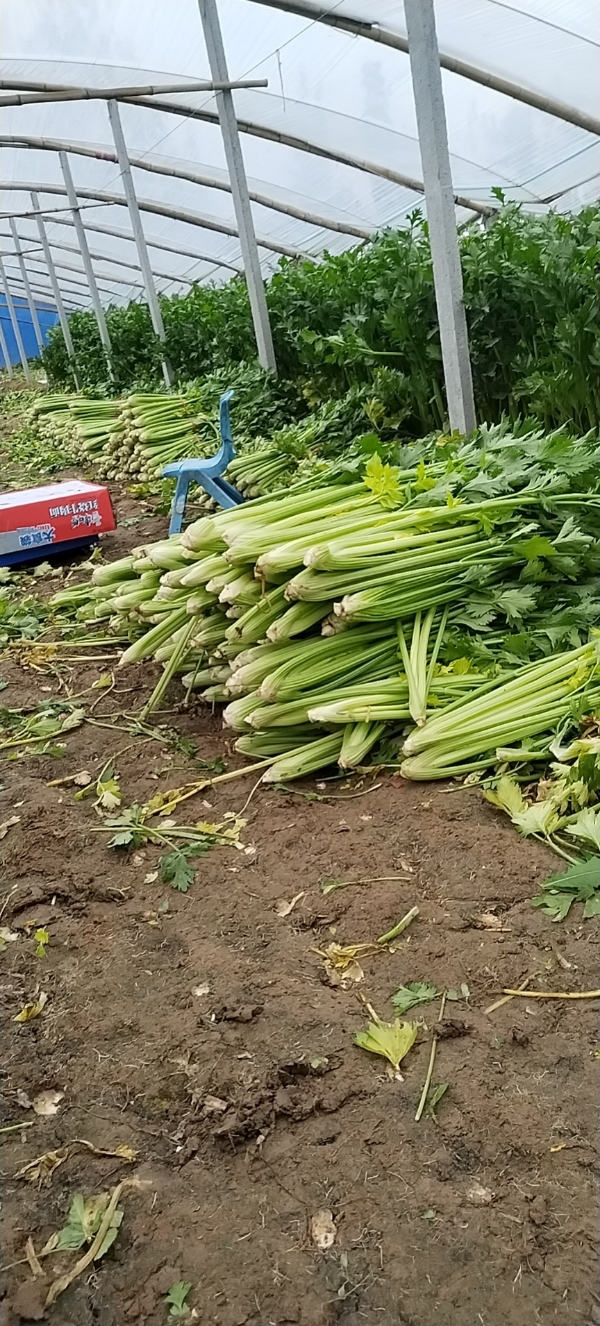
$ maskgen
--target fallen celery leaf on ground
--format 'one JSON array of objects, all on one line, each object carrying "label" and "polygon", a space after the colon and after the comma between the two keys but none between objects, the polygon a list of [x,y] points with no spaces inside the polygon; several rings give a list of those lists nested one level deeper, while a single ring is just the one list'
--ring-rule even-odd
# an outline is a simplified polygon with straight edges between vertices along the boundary
[{"label": "fallen celery leaf on ground", "polygon": [[24,1023],[38,1016],[43,1010],[48,999],[48,995],[42,991],[37,998],[25,1004],[19,1013],[13,1019],[15,1022]]},{"label": "fallen celery leaf on ground", "polygon": [[406,1022],[396,1019],[393,1023],[379,1022],[370,1022],[366,1030],[359,1031],[355,1034],[354,1043],[361,1048],[385,1058],[391,1065],[394,1070],[394,1078],[399,1081],[403,1080],[399,1070],[400,1063],[414,1043],[418,1030],[418,1023]]},{"label": "fallen celery leaf on ground", "polygon": [[170,852],[162,856],[159,861],[162,881],[171,884],[173,888],[181,892],[187,892],[194,880],[196,867],[190,864],[189,858],[205,855],[211,845],[207,842],[186,844],[180,848],[176,847]]},{"label": "fallen celery leaf on ground", "polygon": [[11,817],[0,825],[0,839],[5,838],[11,827],[12,827],[20,822],[21,818],[19,815]]},{"label": "fallen celery leaf on ground", "polygon": [[[49,1239],[40,1255],[45,1255],[55,1251],[76,1251],[92,1241],[98,1233],[110,1203],[110,1193],[104,1192],[96,1196],[88,1197],[77,1193],[72,1200],[67,1224]],[[98,1249],[94,1255],[94,1260],[99,1260],[109,1249],[116,1239],[123,1217],[123,1210],[115,1209],[112,1213],[108,1227]]]},{"label": "fallen celery leaf on ground", "polygon": [[280,899],[276,904],[275,909],[277,915],[283,919],[289,915],[299,901],[305,897],[305,891],[301,891],[294,896],[289,902],[284,899]]},{"label": "fallen celery leaf on ground", "polygon": [[425,1106],[425,1112],[433,1121],[437,1123],[436,1109],[441,1100],[447,1092],[449,1083],[441,1083],[431,1087],[430,1088],[427,1095]]},{"label": "fallen celery leaf on ground", "polygon": [[405,879],[407,875],[397,875],[393,876],[365,878],[356,880],[344,880],[328,879],[320,881],[320,885],[321,891],[325,896],[330,893],[342,888],[356,886],[362,886],[374,883],[383,882],[393,882]]},{"label": "fallen celery leaf on ground", "polygon": [[192,1288],[192,1282],[181,1281],[173,1282],[165,1298],[165,1304],[169,1309],[169,1316],[176,1317],[187,1316],[189,1312],[189,1308],[187,1304],[187,1299]]},{"label": "fallen celery leaf on ground", "polygon": [[552,877],[541,885],[541,893],[532,899],[532,905],[538,907],[555,922],[564,920],[574,903],[583,902],[583,919],[600,914],[600,856],[595,856],[586,861],[573,863],[562,875]]},{"label": "fallen celery leaf on ground", "polygon": [[600,989],[584,991],[573,991],[567,992],[563,991],[525,990],[504,988],[503,994],[513,997],[518,996],[545,999],[576,1000],[585,999],[596,999],[600,998]]},{"label": "fallen celery leaf on ground", "polygon": [[45,928],[41,927],[34,932],[35,950],[36,957],[40,958],[44,958],[46,954],[46,949],[49,943],[50,936],[48,932]]},{"label": "fallen celery leaf on ground", "polygon": [[435,985],[427,982],[415,982],[400,987],[390,999],[397,1014],[402,1015],[412,1007],[429,1002],[442,993]]},{"label": "fallen celery leaf on ground", "polygon": [[122,802],[122,796],[119,784],[118,775],[111,769],[107,770],[105,775],[98,779],[96,786],[96,794],[97,800],[95,804],[102,809],[112,812],[120,806]]},{"label": "fallen celery leaf on ground", "polygon": [[377,938],[377,945],[382,946],[388,945],[404,931],[419,914],[419,908],[415,904],[394,927],[383,935]]}]

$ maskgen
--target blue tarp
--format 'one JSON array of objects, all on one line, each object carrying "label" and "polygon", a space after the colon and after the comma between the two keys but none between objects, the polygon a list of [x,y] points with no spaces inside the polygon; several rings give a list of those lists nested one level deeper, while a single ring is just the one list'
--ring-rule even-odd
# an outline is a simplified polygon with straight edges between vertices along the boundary
[{"label": "blue tarp", "polygon": [[[27,357],[33,359],[39,357],[39,351],[30,312],[26,300],[13,295],[13,301]],[[0,296],[0,316],[10,358],[12,364],[20,364],[20,359],[4,295]],[[58,321],[58,315],[56,309],[50,304],[36,301],[36,306],[44,343],[46,343],[49,329]],[[3,352],[0,348],[0,367],[5,367]]]}]

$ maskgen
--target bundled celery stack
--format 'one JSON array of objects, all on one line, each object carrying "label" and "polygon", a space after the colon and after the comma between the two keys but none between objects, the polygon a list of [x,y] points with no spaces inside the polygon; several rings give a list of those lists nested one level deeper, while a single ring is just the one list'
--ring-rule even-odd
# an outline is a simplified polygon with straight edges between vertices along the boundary
[{"label": "bundled celery stack", "polygon": [[118,416],[119,402],[111,399],[89,399],[83,396],[77,396],[70,399],[69,412],[75,436],[87,458],[95,464],[100,460],[108,444]]},{"label": "bundled celery stack", "polygon": [[[205,458],[216,453],[221,441],[216,419],[202,408],[202,394],[197,392],[186,394],[134,394],[125,400],[114,423],[102,460],[104,476],[124,481],[132,479],[142,482],[151,482],[160,479],[164,466],[186,458]],[[288,476],[290,469],[290,457],[281,455],[271,447],[265,446],[235,457],[227,471],[227,478],[248,497],[255,497],[274,488]],[[199,494],[197,499],[201,507],[210,510],[216,507],[207,494]]]},{"label": "bundled celery stack", "polygon": [[207,425],[211,422],[200,412],[200,398],[191,394],[135,393],[125,399],[120,406],[103,459],[105,477],[125,480],[134,478],[140,481],[150,481],[161,477],[163,465],[191,456],[207,454],[206,445],[199,434],[199,424]]},{"label": "bundled celery stack", "polygon": [[64,394],[54,393],[36,397],[31,407],[29,421],[39,437],[42,444],[52,447],[59,445],[68,450],[72,449],[75,456],[77,438],[73,419],[69,406],[74,397]]},{"label": "bundled celery stack", "polygon": [[79,395],[56,395],[48,394],[36,398],[31,408],[30,420],[37,429],[40,439],[60,444],[72,450],[74,460],[80,460],[82,450],[87,458],[95,464],[102,461],[103,453],[110,441],[111,431],[119,414],[120,402],[108,399],[94,399]]},{"label": "bundled celery stack", "polygon": [[600,547],[593,531],[597,515],[596,443],[590,438],[572,440],[529,432],[518,438],[501,428],[482,431],[474,440],[430,445],[429,458],[395,470],[372,457],[360,482],[317,487],[306,483],[195,522],[181,536],[139,549],[119,563],[99,568],[81,593],[79,615],[108,621],[120,632],[144,631],[123,655],[123,665],[151,657],[164,668],[146,710],[161,702],[173,675],[208,702],[225,702],[224,721],[239,732],[238,750],[271,763],[267,779],[285,781],[338,761],[342,768],[357,767],[383,736],[417,725],[406,741],[404,771],[409,777],[441,777],[494,763],[496,748],[572,723],[597,700],[595,646],[586,644],[590,626],[600,620]]},{"label": "bundled celery stack", "polygon": [[[74,460],[80,458],[82,450],[102,478],[121,481],[154,482],[161,478],[164,465],[187,458],[204,458],[215,454],[221,444],[216,414],[210,414],[202,407],[202,392],[198,391],[178,394],[136,393],[123,400],[95,399],[79,395],[47,395],[37,398],[31,412],[31,420],[41,437],[71,446]],[[299,463],[294,456],[267,444],[253,444],[235,457],[227,471],[227,477],[248,499],[264,494],[291,480]],[[215,503],[206,494],[198,493],[197,504],[207,511],[215,509]]]}]

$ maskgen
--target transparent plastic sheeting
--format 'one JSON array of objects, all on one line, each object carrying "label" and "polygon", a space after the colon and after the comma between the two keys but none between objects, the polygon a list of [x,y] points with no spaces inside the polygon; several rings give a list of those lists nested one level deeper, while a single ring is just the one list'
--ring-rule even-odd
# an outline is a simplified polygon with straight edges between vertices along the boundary
[{"label": "transparent plastic sheeting", "polygon": [[[422,178],[408,57],[404,52],[318,21],[309,12],[376,25],[375,29],[406,38],[402,0],[307,0],[304,14],[289,12],[288,1],[218,0],[231,79],[268,78],[268,87],[234,92],[250,191],[264,200],[251,203],[264,273],[274,271],[284,250],[317,259],[325,249],[336,254],[385,226],[403,226],[414,207],[424,209],[423,195],[406,184]],[[109,87],[193,81],[210,77],[197,0],[123,0],[111,6],[85,0],[3,0],[2,91],[33,84]],[[184,292],[192,281],[224,281],[242,264],[238,237],[211,226],[236,227],[231,195],[221,187],[227,178],[214,94],[186,91],[146,98],[144,105],[120,104],[130,156],[177,174],[158,174],[133,166],[138,199],[192,213],[199,224],[141,211],[158,290]],[[492,204],[494,185],[531,210],[575,210],[599,196],[600,136],[451,71],[442,71],[454,189],[463,199]],[[440,52],[600,119],[600,27],[597,0],[435,0]],[[57,151],[5,144],[8,137],[51,140],[115,155],[105,101],[81,101],[3,108],[0,126],[0,248],[12,277],[18,275],[7,216],[15,214],[31,277],[47,284],[34,218],[17,215],[31,210],[28,188],[38,189],[60,281],[70,302],[86,308],[90,302],[64,196],[48,189],[64,186]],[[81,197],[94,260],[103,301],[121,303],[143,295],[127,210],[114,199],[124,196],[117,163],[74,152],[69,159],[76,188],[112,195],[112,201]],[[202,184],[178,177],[178,173],[202,175]],[[456,216],[463,222],[475,214],[462,206]]]}]

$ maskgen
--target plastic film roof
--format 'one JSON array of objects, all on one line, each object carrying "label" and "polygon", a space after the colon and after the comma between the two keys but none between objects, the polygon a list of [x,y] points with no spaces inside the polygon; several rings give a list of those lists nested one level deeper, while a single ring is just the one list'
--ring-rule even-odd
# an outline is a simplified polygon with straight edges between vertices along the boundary
[{"label": "plastic film roof", "polygon": [[[318,259],[324,250],[340,252],[383,227],[403,225],[414,207],[426,208],[418,184],[422,177],[408,55],[397,46],[406,40],[403,4],[394,0],[218,0],[230,78],[267,78],[269,87],[234,91],[262,269],[272,273],[283,254]],[[435,0],[453,180],[459,222],[477,216],[473,207],[494,203],[494,185],[531,210],[575,210],[598,197],[600,174],[600,29],[597,0]],[[33,285],[48,287],[29,191],[38,190],[60,283],[69,306],[88,307],[90,300],[65,195],[57,149],[67,149],[103,302],[121,303],[144,296],[105,100],[4,106],[0,122],[0,248],[16,294],[20,280],[8,218],[14,216]],[[168,293],[187,290],[192,281],[224,281],[243,266],[213,93],[185,91],[142,98],[143,104],[121,103],[120,110],[157,288]],[[210,77],[197,0],[120,0],[117,6],[90,0],[4,0],[0,95],[42,84],[102,88],[193,81]],[[527,98],[550,99],[554,113],[519,99],[519,87]],[[513,84],[514,96],[485,85],[489,78]],[[458,61],[471,68],[471,75],[443,66]]]}]

